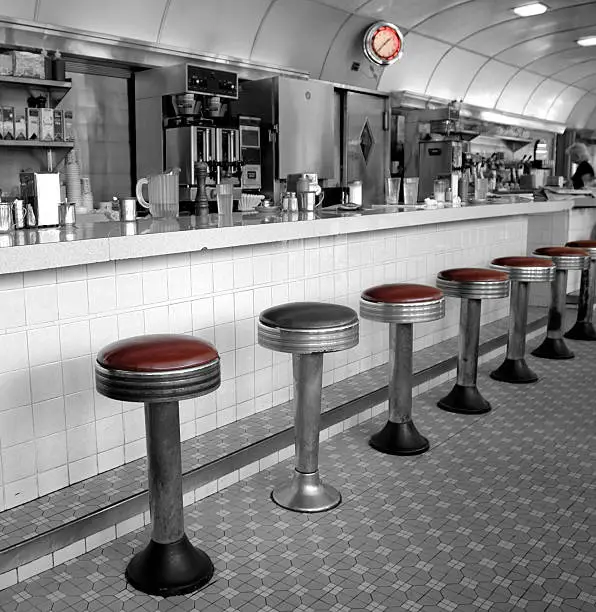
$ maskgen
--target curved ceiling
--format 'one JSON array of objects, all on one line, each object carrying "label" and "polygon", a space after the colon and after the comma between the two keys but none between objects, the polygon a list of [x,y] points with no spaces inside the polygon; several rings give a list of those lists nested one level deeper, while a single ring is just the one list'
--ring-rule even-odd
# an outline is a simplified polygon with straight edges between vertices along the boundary
[{"label": "curved ceiling", "polygon": [[[531,0],[244,0],[60,0],[0,0],[0,14],[21,24],[56,25],[63,28],[137,40],[194,54],[208,54],[251,61],[308,72],[312,77],[382,90],[406,90],[448,99],[460,98],[475,105],[552,120],[576,127],[596,127],[596,47],[582,48],[575,42],[580,36],[596,35],[596,0],[544,0],[550,9],[542,15],[519,19],[511,10]],[[379,18],[398,24],[405,35],[405,52],[401,61],[383,70],[368,63],[361,52],[360,41],[365,28]]]}]

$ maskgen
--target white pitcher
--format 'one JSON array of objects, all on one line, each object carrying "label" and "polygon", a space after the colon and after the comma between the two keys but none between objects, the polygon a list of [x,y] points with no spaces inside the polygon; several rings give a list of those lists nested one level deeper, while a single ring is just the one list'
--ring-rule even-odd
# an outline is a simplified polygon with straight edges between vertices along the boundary
[{"label": "white pitcher", "polygon": [[[177,217],[179,214],[179,181],[178,172],[173,171],[168,173],[155,174],[138,180],[136,186],[136,195],[137,199],[142,206],[149,209],[151,214],[155,218],[166,218]],[[142,187],[146,184],[148,188],[148,202],[143,198]]]}]

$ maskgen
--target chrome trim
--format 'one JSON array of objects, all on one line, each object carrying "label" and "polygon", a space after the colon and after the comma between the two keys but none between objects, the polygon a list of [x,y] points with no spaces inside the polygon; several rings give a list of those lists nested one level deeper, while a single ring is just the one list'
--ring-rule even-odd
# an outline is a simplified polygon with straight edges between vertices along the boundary
[{"label": "chrome trim", "polygon": [[556,268],[554,264],[549,267],[533,266],[502,266],[491,263],[489,268],[491,268],[509,273],[510,279],[511,281],[520,282],[545,282],[554,280]]},{"label": "chrome trim", "polygon": [[[363,38],[362,46],[364,54],[369,61],[378,66],[388,67],[398,61],[403,55],[405,44],[405,40],[403,35],[399,28],[394,24],[383,19],[372,24],[367,30]],[[397,55],[393,58],[389,60],[383,59],[377,56],[372,49],[372,42],[374,35],[380,27],[387,27],[395,31],[400,40],[401,47]]]},{"label": "chrome trim", "polygon": [[456,297],[470,299],[486,299],[503,298],[509,295],[510,280],[500,281],[477,281],[461,282],[444,280],[437,276],[436,286],[443,291],[446,296]]},{"label": "chrome trim", "polygon": [[555,256],[549,256],[534,252],[533,255],[547,259],[551,259],[555,265],[557,270],[581,270],[589,268],[590,262],[590,256],[577,255]]},{"label": "chrome trim", "polygon": [[394,303],[380,302],[373,302],[360,297],[360,316],[364,318],[380,322],[399,324],[418,323],[436,320],[445,317],[445,301],[443,297],[439,299],[425,302]]},{"label": "chrome trim", "polygon": [[359,323],[357,322],[344,326],[324,328],[314,330],[306,329],[287,329],[268,326],[259,321],[258,326],[258,343],[262,346],[275,351],[300,354],[305,354],[323,352],[334,352],[348,349],[357,345],[359,340]]},{"label": "chrome trim", "polygon": [[95,368],[95,379],[97,391],[101,394],[115,400],[147,403],[169,401],[177,401],[201,396],[216,390],[221,384],[220,361],[218,358],[201,367],[155,373],[139,372],[126,372],[105,368],[96,361]]}]

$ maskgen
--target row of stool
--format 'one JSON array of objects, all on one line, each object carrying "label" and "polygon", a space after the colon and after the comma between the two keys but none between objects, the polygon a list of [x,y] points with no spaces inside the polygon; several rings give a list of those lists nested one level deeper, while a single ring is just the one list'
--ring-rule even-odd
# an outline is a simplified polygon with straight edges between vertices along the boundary
[{"label": "row of stool", "polygon": [[[442,271],[437,278],[437,287],[413,284],[392,284],[369,288],[361,294],[360,314],[363,318],[390,324],[388,423],[370,439],[370,446],[384,453],[402,455],[422,454],[430,444],[417,430],[412,419],[413,324],[440,319],[445,315],[445,295],[461,298],[460,327],[456,383],[452,391],[437,404],[447,411],[478,415],[491,409],[477,388],[477,374],[481,305],[483,299],[507,297],[511,283],[511,311],[506,361],[490,375],[497,380],[516,383],[536,382],[537,378],[524,361],[529,283],[552,281],[553,291],[545,341],[533,354],[549,358],[568,358],[572,356],[562,340],[561,330],[567,275],[569,269],[582,269],[582,274],[578,320],[569,337],[596,340],[592,322],[596,241],[572,246],[539,248],[534,254],[545,257],[512,257],[493,260],[491,269],[467,268]],[[180,444],[179,401],[213,392],[220,386],[220,359],[215,347],[194,337],[171,335],[149,335],[115,342],[98,353],[95,371],[97,392],[113,399],[145,403],[149,500],[152,525],[151,543],[129,561],[125,578],[135,588],[149,594],[167,596],[192,592],[208,583],[215,569],[209,557],[190,543],[184,529]],[[272,491],[272,499],[282,507],[301,512],[318,512],[338,506],[342,498],[338,490],[320,481],[318,457],[324,353],[353,348],[359,341],[359,318],[353,309],[331,303],[289,303],[270,308],[259,314],[258,343],[269,349],[293,354],[295,421],[295,467],[292,481]]]}]

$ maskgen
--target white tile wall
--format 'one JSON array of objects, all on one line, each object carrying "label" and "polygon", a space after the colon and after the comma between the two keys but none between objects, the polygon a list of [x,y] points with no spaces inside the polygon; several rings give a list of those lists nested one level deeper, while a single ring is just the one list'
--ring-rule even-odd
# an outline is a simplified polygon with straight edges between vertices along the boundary
[{"label": "white tile wall", "polygon": [[[389,230],[158,257],[21,274],[0,276],[0,510],[16,505],[145,455],[143,406],[105,399],[94,391],[93,363],[96,352],[109,342],[139,334],[163,332],[190,333],[216,343],[222,358],[222,385],[215,394],[185,403],[181,408],[181,434],[186,439],[288,400],[291,396],[291,356],[272,352],[256,345],[256,319],[264,308],[291,300],[321,300],[347,304],[357,309],[360,290],[377,283],[410,281],[433,284],[437,272],[446,267],[487,265],[492,257],[526,253],[527,219],[512,218]],[[388,345],[386,326],[362,320],[360,344],[353,350],[325,356],[323,384],[329,384],[386,362]],[[458,334],[459,301],[448,299],[446,319],[415,327],[416,350]],[[507,314],[507,299],[483,303],[483,321],[493,320]]]}]

